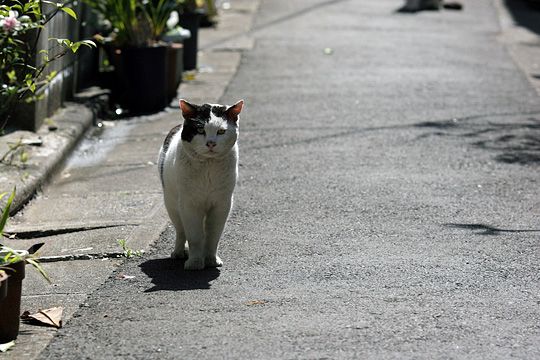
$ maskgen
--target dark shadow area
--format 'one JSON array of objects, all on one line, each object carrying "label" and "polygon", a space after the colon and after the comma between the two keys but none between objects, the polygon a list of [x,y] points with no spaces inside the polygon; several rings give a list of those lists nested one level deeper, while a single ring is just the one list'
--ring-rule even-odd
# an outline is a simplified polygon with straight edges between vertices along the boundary
[{"label": "dark shadow area", "polygon": [[442,129],[455,128],[458,124],[456,119],[452,119],[454,120],[433,121],[427,121],[419,123],[415,125],[416,127],[425,128],[433,128]]},{"label": "dark shadow area", "polygon": [[540,164],[540,117],[530,117],[523,119],[521,116],[501,114],[492,116],[498,121],[489,121],[475,122],[473,118],[463,119],[456,119],[440,121],[430,121],[419,123],[415,126],[419,128],[434,129],[432,133],[423,134],[418,138],[424,138],[428,136],[446,136],[461,137],[469,140],[473,146],[483,149],[495,152],[494,160],[502,163],[526,165]]},{"label": "dark shadow area", "polygon": [[399,14],[414,14],[421,11],[438,11],[439,9],[430,8],[426,9],[422,9],[414,10],[407,8],[407,6],[403,5],[405,6],[400,7],[394,11],[394,13]]},{"label": "dark shadow area", "polygon": [[490,133],[496,136],[489,136],[489,138],[476,141],[472,144],[481,148],[500,152],[495,158],[497,161],[506,163],[529,164],[540,164],[540,119],[530,118],[527,121],[515,123],[503,124],[494,124],[479,132],[473,132],[463,136],[476,137],[481,137]]},{"label": "dark shadow area", "polygon": [[170,258],[161,258],[159,259],[151,259],[140,264],[141,269],[151,280],[154,285],[152,288],[145,290],[145,292],[150,292],[166,290],[171,291],[180,291],[200,289],[209,289],[212,281],[218,278],[220,274],[220,270],[216,268],[210,268],[199,271],[184,271],[184,261]]},{"label": "dark shadow area", "polygon": [[524,27],[537,34],[540,34],[540,0],[505,0],[504,3],[517,25]]},{"label": "dark shadow area", "polygon": [[458,1],[449,1],[447,0],[442,3],[440,7],[435,6],[434,4],[428,3],[418,5],[418,9],[412,9],[405,4],[401,7],[395,10],[394,13],[409,14],[413,14],[422,11],[437,11],[445,9],[448,10],[454,10],[458,11],[463,9],[463,4]]},{"label": "dark shadow area", "polygon": [[536,230],[528,229],[503,229],[483,224],[462,224],[451,223],[443,225],[445,226],[453,228],[469,230],[479,231],[475,233],[478,235],[499,235],[503,233],[521,233],[540,232],[540,229]]}]

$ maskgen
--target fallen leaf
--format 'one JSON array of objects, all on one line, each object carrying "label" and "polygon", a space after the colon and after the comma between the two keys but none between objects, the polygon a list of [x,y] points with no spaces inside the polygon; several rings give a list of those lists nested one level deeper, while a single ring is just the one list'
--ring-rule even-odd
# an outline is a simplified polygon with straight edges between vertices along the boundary
[{"label": "fallen leaf", "polygon": [[53,326],[51,327],[62,328],[62,319],[63,307],[54,307],[44,310],[40,310],[34,314],[30,314],[27,310],[21,315],[21,319],[25,320],[27,322],[31,323],[35,323],[38,325]]},{"label": "fallen leaf", "polygon": [[14,341],[10,341],[10,342],[2,344],[0,344],[0,352],[5,352],[9,350],[9,349],[15,345],[15,343]]},{"label": "fallen leaf", "polygon": [[185,72],[183,76],[183,80],[186,81],[192,81],[196,79],[196,76],[194,72]]}]

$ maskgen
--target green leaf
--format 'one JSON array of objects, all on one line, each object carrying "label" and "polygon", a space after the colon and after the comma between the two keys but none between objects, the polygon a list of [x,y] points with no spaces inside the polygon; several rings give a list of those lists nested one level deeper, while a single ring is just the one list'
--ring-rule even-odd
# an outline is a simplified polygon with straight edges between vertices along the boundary
[{"label": "green leaf", "polygon": [[68,7],[61,7],[60,10],[64,11],[66,13],[74,19],[77,20],[77,16],[74,10]]},{"label": "green leaf", "polygon": [[27,81],[26,79],[26,84],[29,89],[32,93],[35,93],[36,88],[36,84],[35,83],[32,79],[28,79]]},{"label": "green leaf", "polygon": [[25,261],[33,266],[47,281],[47,282],[52,283],[51,279],[50,278],[43,268],[39,262],[34,259],[30,258],[26,258]]},{"label": "green leaf", "polygon": [[9,212],[10,208],[15,196],[16,190],[17,189],[14,189],[11,194],[7,201],[6,205],[3,211],[2,216],[0,219],[0,237],[3,235],[3,231],[6,223],[9,216]]},{"label": "green leaf", "polygon": [[71,43],[73,44],[69,45],[70,50],[74,53],[76,53],[79,48],[81,44],[79,43]]},{"label": "green leaf", "polygon": [[51,71],[46,77],[46,81],[48,82],[52,81],[52,79],[59,73],[56,71]]},{"label": "green leaf", "polygon": [[[20,155],[20,160],[23,164],[27,163],[28,159],[28,153],[25,151],[23,151]],[[35,88],[33,91],[32,89],[32,92],[35,92]],[[35,87],[35,85],[33,86]]]},{"label": "green leaf", "polygon": [[12,70],[6,73],[6,74],[10,82],[11,83],[12,83],[16,82],[17,78],[15,70]]}]

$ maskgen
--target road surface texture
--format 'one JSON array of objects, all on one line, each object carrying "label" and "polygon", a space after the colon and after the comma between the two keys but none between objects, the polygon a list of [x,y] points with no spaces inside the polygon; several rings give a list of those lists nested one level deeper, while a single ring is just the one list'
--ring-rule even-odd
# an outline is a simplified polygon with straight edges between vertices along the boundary
[{"label": "road surface texture", "polygon": [[233,210],[221,243],[222,268],[195,272],[182,271],[182,262],[169,259],[175,233],[170,227],[143,257],[127,260],[87,300],[39,357],[43,359],[380,359],[408,358],[527,359],[540,358],[539,176],[540,98],[497,37],[500,30],[494,4],[487,0],[465,1],[465,10],[398,14],[400,0],[314,1],[267,0],[262,2],[250,35],[255,41],[253,50],[245,51],[238,73],[221,99],[226,104],[242,98],[247,102],[240,126],[240,176]]}]

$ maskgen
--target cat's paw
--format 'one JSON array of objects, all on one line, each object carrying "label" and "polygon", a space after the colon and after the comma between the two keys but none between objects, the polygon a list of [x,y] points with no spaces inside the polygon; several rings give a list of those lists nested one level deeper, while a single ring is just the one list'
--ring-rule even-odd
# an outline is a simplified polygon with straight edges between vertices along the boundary
[{"label": "cat's paw", "polygon": [[219,256],[215,256],[206,257],[205,259],[205,263],[206,267],[220,267],[224,264],[223,263]]},{"label": "cat's paw", "polygon": [[171,258],[174,259],[183,259],[187,258],[187,254],[185,250],[176,251],[178,250],[176,250],[171,253]]},{"label": "cat's paw", "polygon": [[205,268],[205,262],[203,258],[195,258],[190,257],[185,263],[184,265],[184,269],[187,270],[201,270]]}]

